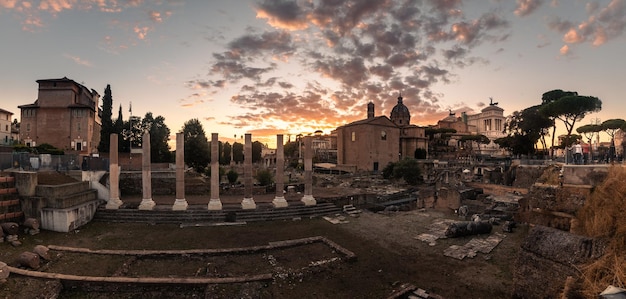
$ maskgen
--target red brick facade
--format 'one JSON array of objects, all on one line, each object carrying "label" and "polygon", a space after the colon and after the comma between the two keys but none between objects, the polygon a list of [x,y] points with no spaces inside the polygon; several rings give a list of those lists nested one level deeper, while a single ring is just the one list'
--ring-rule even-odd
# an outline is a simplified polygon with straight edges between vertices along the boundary
[{"label": "red brick facade", "polygon": [[37,80],[39,87],[37,100],[33,103],[19,106],[21,110],[20,142],[28,146],[35,146],[46,143],[63,150],[67,153],[72,153],[84,155],[90,155],[97,152],[97,147],[100,141],[101,122],[98,107],[100,95],[94,90],[90,90],[70,79],[65,78],[58,79]]}]

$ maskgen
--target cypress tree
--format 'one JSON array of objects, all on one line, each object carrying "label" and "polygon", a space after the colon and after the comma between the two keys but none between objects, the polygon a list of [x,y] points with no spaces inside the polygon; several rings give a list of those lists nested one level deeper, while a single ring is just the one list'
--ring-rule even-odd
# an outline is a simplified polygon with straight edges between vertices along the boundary
[{"label": "cypress tree", "polygon": [[110,134],[113,133],[112,108],[112,103],[113,103],[110,85],[108,84],[105,89],[103,98],[102,99],[102,118],[101,116],[102,126],[100,132],[100,142],[98,146],[98,152],[109,152],[110,142]]}]

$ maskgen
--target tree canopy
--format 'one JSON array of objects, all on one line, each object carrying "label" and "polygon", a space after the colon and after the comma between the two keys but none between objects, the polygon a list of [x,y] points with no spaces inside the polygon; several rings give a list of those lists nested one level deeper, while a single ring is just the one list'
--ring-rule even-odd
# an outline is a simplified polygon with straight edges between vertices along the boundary
[{"label": "tree canopy", "polygon": [[184,145],[184,149],[185,163],[199,173],[204,173],[210,161],[209,143],[202,125],[199,120],[194,118],[184,123],[183,128],[183,132],[185,140]]},{"label": "tree canopy", "polygon": [[[501,140],[496,143],[508,149],[513,153],[518,154],[531,154],[537,151],[537,144],[539,141],[545,150],[547,146],[545,136],[549,135],[549,128],[554,127],[554,121],[548,117],[539,113],[540,104],[522,110],[513,112],[507,119],[504,126],[504,131],[510,138]],[[532,150],[526,143],[532,144]]]},{"label": "tree canopy", "polygon": [[170,130],[165,123],[165,118],[161,116],[154,118],[151,112],[147,112],[141,122],[142,129],[150,133],[150,140],[151,158],[152,162],[160,163],[163,162],[172,162],[172,157],[169,145]]},{"label": "tree canopy", "polygon": [[602,130],[606,132],[611,138],[613,140],[615,135],[617,131],[626,125],[626,121],[622,119],[611,119],[604,121],[600,126]]},{"label": "tree canopy", "polygon": [[568,135],[571,135],[576,122],[582,120],[587,115],[591,113],[600,111],[602,106],[601,100],[596,97],[591,96],[567,95],[541,106],[539,111],[544,115],[554,117],[562,121],[565,126]]}]

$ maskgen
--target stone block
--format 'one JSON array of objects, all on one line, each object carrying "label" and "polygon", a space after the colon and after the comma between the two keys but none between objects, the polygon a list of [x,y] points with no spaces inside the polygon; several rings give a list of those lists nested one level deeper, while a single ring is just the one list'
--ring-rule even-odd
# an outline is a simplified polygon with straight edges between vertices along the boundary
[{"label": "stone block", "polygon": [[93,200],[72,207],[60,209],[50,208],[44,208],[41,212],[41,228],[44,229],[59,232],[69,232],[74,230],[87,223],[93,219],[98,206],[102,202],[99,200]]}]

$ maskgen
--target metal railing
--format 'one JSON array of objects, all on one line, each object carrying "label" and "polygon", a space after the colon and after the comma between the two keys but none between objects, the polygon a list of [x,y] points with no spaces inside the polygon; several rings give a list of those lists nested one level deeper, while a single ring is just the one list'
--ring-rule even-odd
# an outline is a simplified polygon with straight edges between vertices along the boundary
[{"label": "metal railing", "polygon": [[0,153],[0,170],[13,169],[17,169],[29,171],[57,171],[61,172],[73,170],[108,170],[109,164],[108,159],[96,157],[82,156],[74,154],[62,155],[40,154],[39,155],[23,152],[13,152],[11,153]]}]

